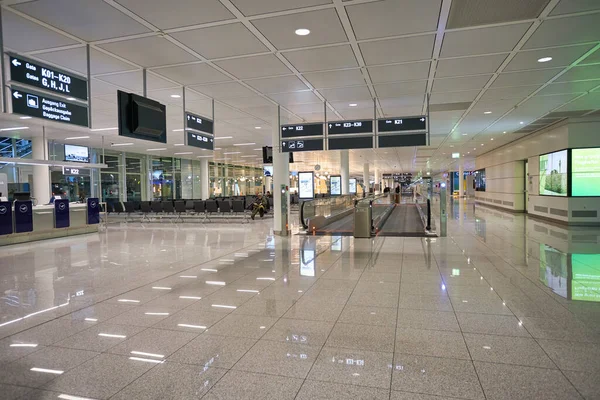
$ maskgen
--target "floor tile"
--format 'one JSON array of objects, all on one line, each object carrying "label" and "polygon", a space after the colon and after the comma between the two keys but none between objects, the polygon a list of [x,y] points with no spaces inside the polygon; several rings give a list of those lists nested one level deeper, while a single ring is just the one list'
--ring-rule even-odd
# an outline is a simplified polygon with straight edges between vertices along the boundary
[{"label": "floor tile", "polygon": [[101,355],[60,376],[45,386],[45,389],[68,394],[99,399],[105,399],[115,394],[157,364],[152,363],[136,361],[123,356],[107,354],[101,354]]},{"label": "floor tile", "polygon": [[221,313],[206,311],[182,310],[158,322],[151,327],[151,328],[184,331],[200,333],[209,328],[226,316]]},{"label": "floor tile", "polygon": [[319,355],[308,376],[308,380],[314,380],[337,383],[381,388],[389,390],[390,386],[391,365],[393,357],[392,353],[386,353],[328,347],[324,347]]},{"label": "floor tile", "polygon": [[346,306],[340,316],[339,321],[340,322],[351,324],[373,325],[390,326],[396,326],[397,309],[395,308],[372,307],[350,306]]},{"label": "floor tile", "polygon": [[173,331],[150,328],[141,332],[138,334],[127,339],[116,346],[108,350],[110,353],[119,354],[126,356],[140,356],[133,352],[150,353],[160,355],[159,359],[163,359],[169,356],[199,335],[197,333]]},{"label": "floor tile", "polygon": [[349,399],[358,400],[389,400],[389,390],[384,389],[364,387],[352,385],[306,380],[302,386],[295,400],[345,400]]},{"label": "floor tile", "polygon": [[203,398],[203,400],[222,400],[226,399],[247,400],[261,399],[270,400],[293,400],[301,387],[303,380],[294,378],[268,375],[252,373],[241,371],[230,370]]},{"label": "floor tile", "polygon": [[58,372],[54,373],[39,371],[33,371],[32,368],[38,368],[65,372],[81,364],[98,355],[98,353],[88,351],[69,349],[54,347],[46,347],[36,352],[26,356],[9,364],[3,364],[0,368],[0,381],[4,383],[35,388],[40,387],[60,375]]},{"label": "floor tile", "polygon": [[167,361],[189,364],[200,365],[211,365],[215,367],[229,369],[256,343],[255,339],[221,336],[206,334],[202,334],[191,341],[170,356]]},{"label": "floor tile", "polygon": [[323,308],[323,302],[304,301],[306,302],[299,302],[290,308],[283,317],[286,318],[319,321],[336,321],[342,312],[344,305],[342,304],[329,305]]},{"label": "floor tile", "polygon": [[212,334],[217,335],[242,337],[258,339],[264,335],[267,331],[277,320],[276,318],[258,316],[238,315],[230,314],[206,331]]},{"label": "floor tile", "polygon": [[425,394],[454,397],[469,399],[485,399],[471,361],[400,354],[396,353],[394,360],[394,365],[392,381],[392,390],[403,391],[410,391]]},{"label": "floor tile", "polygon": [[397,308],[398,304],[398,296],[396,293],[374,292],[354,292],[350,297],[348,301],[348,306],[369,306],[380,307]]},{"label": "floor tile", "polygon": [[456,314],[461,330],[466,333],[474,333],[511,336],[531,337],[525,328],[520,324],[518,319],[513,316],[479,314],[465,313],[456,313]]},{"label": "floor tile", "polygon": [[112,324],[129,325],[146,327],[150,327],[174,314],[180,310],[163,307],[158,307],[140,306],[135,308],[110,319],[107,322]]},{"label": "floor tile", "polygon": [[202,397],[227,371],[219,368],[180,364],[176,363],[164,363],[157,366],[122,390],[111,399],[116,400],[151,399],[178,400],[181,399],[193,399]]},{"label": "floor tile", "polygon": [[575,399],[581,399],[578,393],[561,372],[557,370],[520,366],[501,364],[495,364],[480,362],[475,362],[476,369],[487,398],[491,400],[505,400],[534,399],[541,398],[550,400]]},{"label": "floor tile", "polygon": [[454,398],[443,396],[438,396],[422,394],[418,393],[402,392],[392,390],[390,400],[455,400],[459,398],[453,397]]},{"label": "floor tile", "polygon": [[32,389],[27,387],[10,385],[6,384],[0,384],[0,392],[4,400],[15,400],[21,398],[27,394],[32,392]]},{"label": "floor tile", "polygon": [[406,328],[438,330],[459,331],[459,326],[455,314],[452,312],[448,312],[423,310],[400,309],[398,313],[398,327]]},{"label": "floor tile", "polygon": [[305,378],[316,359],[321,347],[291,343],[283,343],[261,340],[259,340],[235,365],[232,369],[274,375],[287,376],[295,378]]},{"label": "floor tile", "polygon": [[464,337],[473,360],[489,362],[520,365],[527,366],[549,368],[556,368],[556,366],[534,339],[525,337],[518,337],[487,335],[464,333]]},{"label": "floor tile", "polygon": [[295,302],[294,300],[266,299],[255,297],[236,309],[233,313],[234,314],[263,316],[268,317],[278,318],[285,314]]},{"label": "floor tile", "polygon": [[103,352],[119,344],[129,338],[142,331],[147,328],[136,326],[118,325],[107,323],[100,323],[85,331],[81,332],[55,344],[56,346],[75,349],[90,350],[90,351]]},{"label": "floor tile", "polygon": [[50,345],[91,327],[90,324],[85,321],[59,318],[45,323],[11,336],[10,339],[14,342],[37,343],[41,345]]},{"label": "floor tile", "polygon": [[523,326],[530,332],[533,337],[541,339],[549,339],[595,343],[600,344],[600,332],[595,332],[586,328],[572,323],[553,320],[549,318],[522,317]]},{"label": "floor tile", "polygon": [[453,311],[452,305],[449,298],[445,295],[437,296],[424,296],[417,294],[409,294],[401,293],[399,300],[399,308],[404,309],[416,309],[420,310],[443,311]]},{"label": "floor tile", "polygon": [[600,400],[600,382],[597,371],[585,371],[587,372],[565,370],[563,373],[580,394],[587,400]]},{"label": "floor tile", "polygon": [[326,343],[325,346],[384,352],[393,352],[394,346],[394,338],[395,328],[391,326],[375,326],[363,325],[340,323],[336,323]]},{"label": "floor tile", "polygon": [[471,358],[464,341],[463,336],[460,332],[439,331],[404,328],[398,328],[396,332],[396,340],[395,351],[401,353],[427,356],[452,358],[470,360]]},{"label": "floor tile", "polygon": [[[0,340],[0,363],[4,364],[13,361],[22,357],[26,355],[40,350],[43,346],[35,342],[31,342],[24,340],[17,340],[14,336],[6,338]],[[27,345],[27,347],[18,346],[23,344]],[[31,347],[35,345],[38,346]]]},{"label": "floor tile", "polygon": [[488,298],[483,298],[466,294],[461,296],[450,296],[450,299],[455,312],[474,313],[486,314],[509,315],[513,315],[513,314],[510,308],[503,304],[503,300],[495,295]]},{"label": "floor tile", "polygon": [[333,322],[300,320],[294,319],[281,318],[274,324],[262,338],[262,339],[282,342],[304,344],[315,346],[323,346],[332,329],[334,324]]},{"label": "floor tile", "polygon": [[596,371],[600,372],[600,349],[597,345],[589,343],[573,342],[538,339],[538,343],[548,355],[558,366],[561,370],[588,371]]}]

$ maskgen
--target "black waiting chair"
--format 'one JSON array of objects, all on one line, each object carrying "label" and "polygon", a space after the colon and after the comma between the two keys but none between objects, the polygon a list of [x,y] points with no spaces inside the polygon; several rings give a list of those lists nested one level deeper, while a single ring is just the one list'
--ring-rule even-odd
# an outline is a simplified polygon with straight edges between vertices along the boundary
[{"label": "black waiting chair", "polygon": [[234,200],[232,203],[232,211],[235,215],[239,215],[241,214],[245,221],[246,220],[247,220],[248,215],[245,208],[243,200]]},{"label": "black waiting chair", "polygon": [[196,215],[201,216],[203,216],[205,220],[206,218],[205,202],[201,200],[197,201],[194,201],[194,211]]},{"label": "black waiting chair", "polygon": [[163,211],[166,214],[174,214],[175,212],[174,206],[172,201],[170,200],[166,200],[168,201],[163,201],[161,202]]},{"label": "black waiting chair", "polygon": [[185,201],[176,201],[174,204],[175,213],[177,214],[177,219],[183,221],[182,215],[183,215],[187,214],[187,210]]},{"label": "black waiting chair", "polygon": [[158,217],[162,217],[163,212],[163,208],[161,202],[159,201],[153,201],[151,204],[151,209],[154,215]]},{"label": "black waiting chair", "polygon": [[195,202],[192,200],[186,200],[185,202],[185,206],[187,211],[194,211],[195,207]]},{"label": "black waiting chair", "polygon": [[224,217],[228,215],[231,215],[232,207],[231,209],[231,204],[229,200],[225,200],[219,203],[219,210],[222,216]]},{"label": "black waiting chair", "polygon": [[134,202],[129,202],[129,201],[123,203],[125,212],[127,213],[127,219],[128,219],[132,217],[132,214],[136,213]]},{"label": "black waiting chair", "polygon": [[205,203],[205,208],[207,216],[212,214],[216,214],[219,212],[217,204],[217,201],[213,200],[207,200]]},{"label": "black waiting chair", "polygon": [[140,203],[140,209],[142,213],[142,221],[145,219],[149,220],[149,216],[152,211],[152,209],[150,203],[146,201]]},{"label": "black waiting chair", "polygon": [[113,202],[113,208],[115,213],[120,214],[124,212],[125,212],[125,210],[123,204],[124,203],[119,202],[115,202],[114,204]]}]

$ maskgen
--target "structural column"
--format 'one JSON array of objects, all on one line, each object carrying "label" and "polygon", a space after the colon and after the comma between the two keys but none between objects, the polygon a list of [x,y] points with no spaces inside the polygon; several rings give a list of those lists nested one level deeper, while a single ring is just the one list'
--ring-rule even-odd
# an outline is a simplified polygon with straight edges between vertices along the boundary
[{"label": "structural column", "polygon": [[127,177],[126,172],[127,174],[126,163],[126,156],[125,152],[120,153],[119,170],[119,201],[123,202],[127,201],[127,188],[126,181]]},{"label": "structural column", "polygon": [[200,171],[201,199],[205,200],[210,197],[210,190],[209,167],[209,160],[203,157],[200,161]]},{"label": "structural column", "polygon": [[461,161],[459,167],[459,171],[458,175],[459,175],[458,179],[459,185],[459,198],[462,198],[464,194],[464,190],[463,188],[464,184],[463,179],[464,181],[464,168]]},{"label": "structural column", "polygon": [[342,150],[340,154],[341,186],[343,196],[344,195],[349,194],[349,150]]},{"label": "structural column", "polygon": [[379,173],[379,169],[375,167],[374,172],[374,193],[376,189],[377,190],[380,192],[382,191],[381,186],[377,187],[377,185],[380,185]]},{"label": "structural column", "polygon": [[369,163],[364,163],[363,170],[363,175],[364,189],[366,194],[368,194],[369,193],[370,183],[369,166]]},{"label": "structural column", "polygon": [[[289,188],[289,154],[281,151],[281,144],[279,135],[280,129],[280,111],[278,106],[276,112],[272,119],[271,125],[272,133],[273,155],[273,197],[274,219],[274,234],[287,234],[289,219],[289,195],[286,196],[284,205],[282,199],[282,189]],[[284,211],[286,214],[284,217]]]},{"label": "structural column", "polygon": [[[50,184],[50,180],[49,167],[45,165],[33,165],[33,197],[36,198],[39,205],[48,204],[50,201]],[[48,160],[48,143],[45,135],[41,138],[32,138],[32,158],[35,160]]]}]

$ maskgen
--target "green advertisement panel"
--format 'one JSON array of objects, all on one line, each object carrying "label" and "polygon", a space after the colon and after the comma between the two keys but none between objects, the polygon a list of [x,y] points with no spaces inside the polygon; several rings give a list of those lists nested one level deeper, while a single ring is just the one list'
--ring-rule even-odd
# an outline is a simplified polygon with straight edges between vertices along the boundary
[{"label": "green advertisement panel", "polygon": [[596,302],[600,302],[600,254],[572,254],[572,283],[571,281],[572,300],[578,300]]},{"label": "green advertisement panel", "polygon": [[572,149],[572,196],[600,196],[600,148],[589,148],[585,149]]},{"label": "green advertisement panel", "polygon": [[539,191],[540,195],[559,196],[567,196],[568,192],[568,176],[567,172],[568,166],[568,154],[567,150],[541,155],[539,159],[540,165],[540,170]]}]

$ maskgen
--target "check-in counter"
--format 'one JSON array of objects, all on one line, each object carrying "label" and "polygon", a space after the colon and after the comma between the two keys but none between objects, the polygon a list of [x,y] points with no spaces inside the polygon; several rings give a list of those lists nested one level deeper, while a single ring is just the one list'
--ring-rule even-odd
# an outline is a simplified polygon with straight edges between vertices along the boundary
[{"label": "check-in counter", "polygon": [[98,225],[99,219],[98,215],[99,207],[97,199],[88,199],[87,203],[75,203],[69,204],[68,200],[56,200],[55,204],[47,205],[32,206],[30,201],[17,201],[13,203],[5,202],[0,203],[0,246],[4,245],[28,242],[39,240],[98,232]]}]

